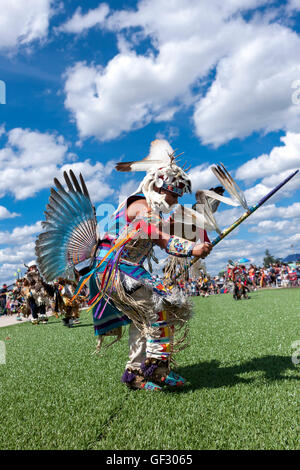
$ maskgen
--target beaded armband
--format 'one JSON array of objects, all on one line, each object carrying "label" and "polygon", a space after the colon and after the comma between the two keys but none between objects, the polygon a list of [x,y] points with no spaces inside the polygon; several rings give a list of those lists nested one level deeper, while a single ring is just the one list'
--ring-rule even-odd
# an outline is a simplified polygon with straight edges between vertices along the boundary
[{"label": "beaded armband", "polygon": [[191,242],[188,240],[175,236],[171,236],[169,240],[166,248],[166,252],[171,255],[181,257],[187,257],[192,256],[192,251],[195,245],[195,243]]}]

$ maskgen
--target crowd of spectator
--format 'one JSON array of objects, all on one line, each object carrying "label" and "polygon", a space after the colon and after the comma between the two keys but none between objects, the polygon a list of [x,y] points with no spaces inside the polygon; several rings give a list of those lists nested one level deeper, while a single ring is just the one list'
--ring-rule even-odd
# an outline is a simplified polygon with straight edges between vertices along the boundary
[{"label": "crowd of spectator", "polygon": [[203,274],[197,279],[189,279],[186,281],[181,280],[177,283],[180,290],[185,292],[192,296],[199,296],[208,297],[209,295],[216,294],[225,293],[229,291],[227,286],[225,284],[224,279],[217,276],[213,277],[208,274]]},{"label": "crowd of spectator", "polygon": [[300,265],[277,263],[271,265],[268,267],[258,267],[252,264],[250,264],[249,268],[243,265],[237,266],[228,265],[227,270],[225,274],[225,278],[234,282],[239,278],[252,287],[254,291],[256,288],[287,287],[300,287]]},{"label": "crowd of spectator", "polygon": [[[177,282],[179,289],[192,296],[200,296],[207,297],[214,294],[233,293],[237,285],[245,287],[247,292],[256,290],[262,288],[277,288],[300,287],[300,265],[278,263],[267,267],[261,267],[251,264],[248,268],[246,265],[228,264],[225,271],[221,272],[218,276],[212,276],[207,273],[202,271],[197,279],[190,278],[185,280],[179,279]],[[25,308],[26,304],[26,299],[22,287],[22,280],[17,280],[11,290],[5,283],[0,290],[0,315],[9,315],[15,313],[20,317],[20,311],[24,315],[28,308]]]},{"label": "crowd of spectator", "polygon": [[202,272],[198,279],[179,280],[177,283],[179,288],[192,296],[201,296],[206,297],[213,294],[228,293],[232,293],[235,285],[239,283],[245,286],[249,292],[255,290],[262,288],[277,288],[300,287],[300,265],[279,263],[266,267],[260,267],[252,264],[248,267],[244,265],[232,265],[228,264],[225,271],[221,272],[219,276],[211,276],[207,273]]}]

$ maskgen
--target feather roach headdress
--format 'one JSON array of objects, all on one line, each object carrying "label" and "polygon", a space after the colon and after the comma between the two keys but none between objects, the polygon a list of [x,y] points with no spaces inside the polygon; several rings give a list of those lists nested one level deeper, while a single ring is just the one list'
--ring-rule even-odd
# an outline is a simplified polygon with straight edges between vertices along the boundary
[{"label": "feather roach headdress", "polygon": [[[181,197],[186,192],[191,192],[191,182],[184,169],[179,167],[177,161],[179,155],[175,156],[175,152],[166,140],[157,139],[151,143],[149,155],[145,158],[139,161],[121,162],[116,165],[116,169],[121,172],[140,171],[148,172],[135,193],[143,192],[148,204],[155,210],[159,210],[165,212],[169,212],[170,208],[165,199],[166,195],[160,193],[160,189],[165,189]],[[118,208],[125,204],[125,200]]]}]

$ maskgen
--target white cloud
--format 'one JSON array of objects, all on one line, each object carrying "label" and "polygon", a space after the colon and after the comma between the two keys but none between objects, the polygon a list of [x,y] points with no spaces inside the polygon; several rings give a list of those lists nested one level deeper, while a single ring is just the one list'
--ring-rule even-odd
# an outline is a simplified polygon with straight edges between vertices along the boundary
[{"label": "white cloud", "polygon": [[278,207],[274,204],[264,207],[264,206],[257,212],[253,215],[254,218],[256,213],[257,215],[255,220],[257,220],[259,215],[260,218],[269,217],[277,218],[290,219],[299,218],[300,216],[300,203],[296,202],[291,205],[286,207]]},{"label": "white cloud", "polygon": [[256,158],[250,160],[238,168],[236,172],[236,178],[244,180],[255,180],[259,177],[262,178],[270,176],[290,170],[290,172],[295,169],[300,168],[300,133],[296,133],[288,132],[286,135],[280,138],[281,141],[284,145],[274,147],[268,156],[268,154],[264,154]]},{"label": "white cloud", "polygon": [[[300,76],[300,39],[297,33],[285,26],[282,21],[276,23],[272,15],[255,15],[247,22],[240,13],[264,5],[272,5],[272,1],[232,1],[224,2],[216,0],[210,2],[188,1],[145,0],[139,2],[136,10],[116,11],[106,18],[103,27],[118,34],[119,53],[104,66],[79,62],[67,70],[65,88],[66,97],[65,106],[74,116],[81,138],[92,136],[104,141],[110,140],[132,130],[140,128],[151,122],[171,121],[175,113],[186,106],[194,105],[194,117],[195,131],[204,144],[220,145],[234,138],[242,138],[256,131],[267,132],[280,129],[296,132],[300,123],[300,107],[292,103],[292,85]],[[143,55],[136,52],[136,45],[145,38],[151,40],[151,46]],[[216,68],[216,74],[208,91],[204,91],[211,72]],[[98,9],[88,11],[89,18],[96,17]],[[78,17],[82,22],[86,16],[79,12]]]},{"label": "white cloud", "polygon": [[37,235],[42,229],[40,220],[32,225],[27,225],[14,228],[12,231],[0,231],[0,265],[0,282],[8,282],[9,279],[13,279],[14,272],[19,268],[24,272],[25,271],[24,264],[35,258],[35,240]]},{"label": "white cloud", "polygon": [[[245,196],[249,206],[259,202],[262,198],[268,194],[272,188],[262,183],[258,183],[258,184],[244,191]],[[276,198],[276,200],[279,196],[277,193]],[[282,198],[282,191],[280,195]],[[275,195],[274,197],[273,195],[273,201],[274,199]]]},{"label": "white cloud", "polygon": [[[3,249],[0,249],[0,263],[18,265],[21,269],[24,265],[24,263],[28,263],[31,260],[35,258],[35,242],[30,243],[32,244],[27,244],[23,246],[13,247],[7,247]],[[10,278],[12,273],[6,272],[8,273],[2,273],[6,276]]]},{"label": "white cloud", "polygon": [[139,182],[133,179],[131,179],[121,185],[119,193],[119,202],[121,202],[126,198],[136,191],[139,185]]},{"label": "white cloud", "polygon": [[206,189],[214,186],[219,185],[219,182],[213,173],[210,166],[204,163],[204,164],[195,167],[191,169],[188,173],[189,177],[191,180],[193,192],[195,192],[199,189]]},{"label": "white cloud", "polygon": [[234,138],[242,138],[250,135],[254,131],[268,132],[281,129],[298,131],[300,123],[300,107],[292,103],[293,92],[292,83],[300,77],[300,37],[294,32],[278,24],[268,25],[247,25],[241,40],[241,45],[218,63],[216,77],[206,96],[201,99],[197,105],[194,116],[197,134],[205,144],[220,145]]},{"label": "white cloud", "polygon": [[63,171],[71,169],[77,174],[82,173],[85,179],[93,201],[99,201],[112,194],[113,191],[107,182],[107,177],[111,172],[113,168],[113,162],[109,162],[104,166],[100,161],[93,164],[88,160],[72,163],[67,163],[75,159],[74,154],[68,153],[68,147],[62,136],[46,133],[42,133],[28,129],[14,128],[7,133],[7,142],[4,148],[0,149],[0,161],[2,169],[0,173],[0,198],[9,193],[13,194],[17,200],[30,198],[41,190],[50,187],[53,183],[53,177],[62,176]]},{"label": "white cloud", "polygon": [[[270,219],[274,220],[279,219],[294,219],[300,217],[300,202],[296,202],[288,206],[278,206],[274,204],[263,205],[249,217],[245,223],[253,225],[265,220]],[[225,210],[217,213],[218,221],[222,227],[229,225],[235,221],[241,214],[244,210],[241,208],[236,208],[232,209]]]},{"label": "white cloud", "polygon": [[154,119],[155,122],[168,121],[169,121],[173,119],[174,115],[179,109],[179,107],[175,107],[176,106],[168,108],[167,108],[160,113],[162,114],[157,115]]},{"label": "white cloud", "polygon": [[285,220],[278,221],[270,220],[264,220],[260,222],[254,226],[249,228],[249,232],[260,233],[278,233],[282,232],[287,233],[293,233],[299,231],[300,220],[299,218],[291,221]]},{"label": "white cloud", "polygon": [[20,274],[25,272],[26,271],[23,265],[16,264],[10,263],[5,263],[0,266],[0,285],[4,284],[5,283],[9,286],[15,283],[16,278],[17,277],[13,274],[17,272],[17,269],[21,269],[21,273]]},{"label": "white cloud", "polygon": [[180,38],[188,38],[195,35],[203,33],[203,39],[208,33],[208,37],[216,31],[211,31],[211,27],[220,26],[223,20],[228,20],[235,14],[244,11],[250,10],[262,5],[272,3],[268,0],[228,0],[225,2],[222,0],[214,0],[206,3],[195,0],[190,0],[186,2],[179,0],[143,0],[138,3],[138,10],[125,10],[114,13],[108,20],[110,28],[120,30],[124,28],[137,27],[142,27],[144,35],[158,40],[160,44]]},{"label": "white cloud", "polygon": [[[272,175],[272,177],[264,179],[259,183],[252,187],[244,191],[244,193],[248,203],[250,206],[257,203],[264,197],[281,182],[283,182],[287,176],[288,176],[292,173],[290,171],[282,173],[276,175]],[[284,186],[278,190],[275,194],[271,196],[270,201],[277,202],[283,198],[291,196],[295,190],[299,189],[300,185],[300,175],[298,174]]]},{"label": "white cloud", "polygon": [[11,213],[8,209],[3,206],[0,206],[0,219],[4,219],[13,218],[18,216],[21,215],[14,212]]},{"label": "white cloud", "polygon": [[215,215],[215,217],[219,227],[223,229],[228,227],[244,213],[244,209],[240,208],[236,208],[221,210],[224,208],[224,204],[221,203],[218,210]]},{"label": "white cloud", "polygon": [[[94,136],[103,141],[113,139],[124,133],[144,126],[151,121],[170,120],[177,110],[196,101],[198,95],[193,98],[191,87],[200,84],[222,58],[239,48],[239,43],[253,38],[257,32],[257,27],[248,26],[239,13],[246,10],[268,2],[264,1],[232,1],[224,2],[217,0],[207,3],[192,0],[188,2],[154,0],[140,2],[136,11],[119,11],[110,15],[103,26],[119,34],[119,44],[120,52],[103,67],[80,62],[67,70],[65,88],[66,97],[65,104],[75,118],[81,138]],[[138,41],[149,37],[153,47],[143,55],[136,53],[134,49]],[[126,36],[126,42],[122,36],[123,31],[130,32]]]},{"label": "white cloud", "polygon": [[94,66],[89,66],[84,63],[79,63],[67,71],[65,88],[66,96],[65,105],[74,115],[81,138],[95,136],[103,141],[111,140],[124,133],[144,126],[153,119],[163,119],[163,112],[166,119],[170,119],[168,103],[174,96],[174,90],[165,74],[163,63],[158,63],[153,56],[145,57],[138,56],[134,51],[116,55],[104,69]]},{"label": "white cloud", "polygon": [[72,18],[58,28],[58,31],[69,33],[76,33],[78,34],[84,31],[97,25],[99,26],[103,23],[107,16],[109,12],[109,7],[106,3],[102,3],[95,9],[89,10],[86,14],[82,14],[82,10],[81,7],[77,8]]},{"label": "white cloud", "polygon": [[[284,145],[274,147],[269,154],[264,154],[256,158],[249,160],[238,168],[236,172],[236,178],[249,182],[259,179],[262,180],[249,189],[245,190],[245,196],[250,205],[257,202],[274,188],[282,182],[298,169],[300,169],[300,134],[289,132],[284,136],[280,138]],[[272,202],[276,202],[283,197],[290,197],[294,191],[300,189],[300,174],[298,173],[279,190],[272,198]]]},{"label": "white cloud", "polygon": [[179,128],[174,126],[169,125],[165,127],[163,132],[159,131],[156,133],[155,138],[158,139],[163,139],[170,141],[178,136],[180,132],[179,133]]},{"label": "white cloud", "polygon": [[100,162],[93,164],[88,160],[71,164],[66,164],[60,168],[59,173],[61,182],[63,172],[72,169],[77,177],[81,172],[84,177],[91,199],[93,203],[101,201],[110,196],[114,193],[114,190],[107,181],[108,177],[111,173],[113,169],[113,162],[109,162],[105,165]]},{"label": "white cloud", "polygon": [[287,5],[287,9],[290,11],[300,11],[300,0],[288,0]]},{"label": "white cloud", "polygon": [[46,39],[48,32],[49,20],[54,12],[53,10],[56,0],[1,0],[0,31],[0,50],[6,50],[14,48],[21,45],[29,45],[32,41]]},{"label": "white cloud", "polygon": [[12,232],[6,231],[0,231],[0,244],[6,244],[6,245],[10,244],[17,245],[21,244],[23,245],[34,240],[32,236],[38,234],[42,229],[41,222],[39,221],[34,224],[29,226],[27,225],[19,227],[15,227]]},{"label": "white cloud", "polygon": [[6,146],[0,150],[0,160],[2,169],[0,173],[0,196],[2,197],[7,193],[12,193],[18,199],[25,199],[32,196],[45,187],[49,186],[51,180],[57,171],[57,166],[63,163],[67,151],[67,147],[62,137],[53,135],[47,133],[43,134],[37,131],[32,131],[28,129],[15,128],[8,132]]}]

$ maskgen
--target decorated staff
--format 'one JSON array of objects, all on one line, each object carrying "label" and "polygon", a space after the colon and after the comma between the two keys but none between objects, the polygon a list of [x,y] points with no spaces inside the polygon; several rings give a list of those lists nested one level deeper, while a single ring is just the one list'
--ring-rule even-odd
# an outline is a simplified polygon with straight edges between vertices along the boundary
[{"label": "decorated staff", "polygon": [[[291,174],[283,181],[279,184],[260,200],[258,203],[251,207],[248,206],[246,199],[244,195],[233,179],[227,171],[223,165],[221,166],[217,166],[212,168],[212,170],[217,177],[224,186],[232,196],[239,200],[242,206],[246,209],[245,213],[241,216],[229,227],[223,231],[219,233],[217,237],[211,242],[214,247],[260,207],[299,172],[299,170],[295,171]],[[189,268],[200,259],[196,257],[189,263]],[[180,274],[175,277],[179,277]]]}]

